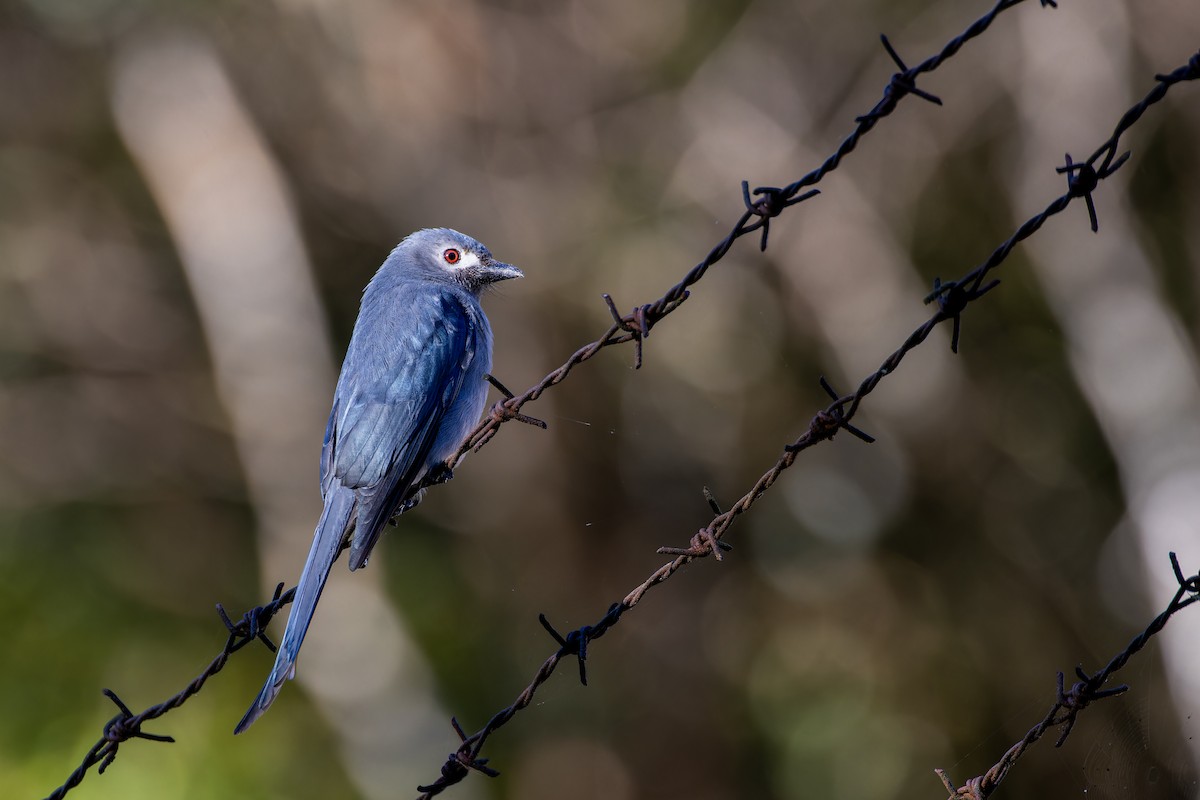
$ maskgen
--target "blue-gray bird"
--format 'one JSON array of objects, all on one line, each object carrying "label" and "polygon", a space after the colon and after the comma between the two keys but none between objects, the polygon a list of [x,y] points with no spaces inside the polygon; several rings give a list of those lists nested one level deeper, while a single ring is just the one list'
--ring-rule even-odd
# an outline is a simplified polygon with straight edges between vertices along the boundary
[{"label": "blue-gray bird", "polygon": [[[438,471],[480,419],[488,395],[485,377],[491,367],[492,331],[480,303],[481,292],[495,282],[524,276],[517,267],[497,261],[483,244],[457,231],[440,228],[420,230],[407,237],[392,251],[364,291],[361,306],[335,392],[320,459],[320,482],[324,506],[296,593],[276,661],[261,692],[234,732],[243,732],[270,707],[285,681],[295,676],[295,660],[333,563],[349,536],[351,571],[364,566],[382,531],[411,490],[431,470]],[[416,504],[413,497],[402,510]]]}]

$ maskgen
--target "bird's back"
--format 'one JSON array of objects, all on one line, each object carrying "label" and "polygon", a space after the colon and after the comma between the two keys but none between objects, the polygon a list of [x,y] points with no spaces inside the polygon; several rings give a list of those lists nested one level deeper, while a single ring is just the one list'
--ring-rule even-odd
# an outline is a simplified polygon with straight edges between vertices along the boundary
[{"label": "bird's back", "polygon": [[[491,330],[477,298],[459,287],[408,280],[375,281],[368,287],[337,386],[322,463],[331,472],[322,476],[325,491],[336,484],[355,490],[358,500],[356,541],[368,542],[364,558],[393,512],[429,468],[448,457],[480,418],[488,391],[484,376],[490,368]],[[352,558],[352,569],[360,564]]]}]

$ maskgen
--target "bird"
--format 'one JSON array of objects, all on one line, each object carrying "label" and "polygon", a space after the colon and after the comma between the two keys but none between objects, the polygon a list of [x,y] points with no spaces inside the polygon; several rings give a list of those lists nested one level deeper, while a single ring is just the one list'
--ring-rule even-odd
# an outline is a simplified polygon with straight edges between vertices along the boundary
[{"label": "bird", "polygon": [[273,667],[259,695],[234,730],[241,734],[271,706],[286,681],[294,677],[297,655],[334,562],[348,542],[350,571],[364,567],[388,520],[418,503],[422,492],[412,492],[426,476],[441,481],[451,476],[446,461],[478,422],[485,406],[492,355],[492,330],[481,304],[481,294],[498,281],[524,277],[520,268],[498,261],[479,241],[449,228],[428,228],[411,233],[392,250],[364,290],[360,308],[336,387],[322,446],[319,472],[323,506]]}]

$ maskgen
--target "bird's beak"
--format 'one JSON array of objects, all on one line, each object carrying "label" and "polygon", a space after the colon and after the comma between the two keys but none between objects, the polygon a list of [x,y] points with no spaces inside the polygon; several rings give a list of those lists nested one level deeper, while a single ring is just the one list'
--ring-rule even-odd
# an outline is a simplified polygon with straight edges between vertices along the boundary
[{"label": "bird's beak", "polygon": [[479,273],[482,283],[492,283],[515,278],[520,278],[524,277],[523,272],[515,266],[490,259],[481,264],[482,268]]}]

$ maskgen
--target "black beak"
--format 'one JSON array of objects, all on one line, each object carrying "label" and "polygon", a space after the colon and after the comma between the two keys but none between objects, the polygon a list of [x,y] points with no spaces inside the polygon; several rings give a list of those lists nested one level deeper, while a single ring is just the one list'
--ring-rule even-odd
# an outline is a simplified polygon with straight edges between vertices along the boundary
[{"label": "black beak", "polygon": [[481,264],[478,274],[479,284],[488,284],[505,280],[524,277],[523,272],[515,266],[492,259],[488,259]]}]

